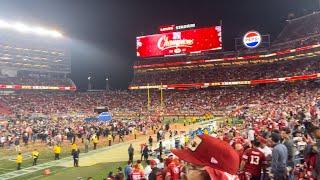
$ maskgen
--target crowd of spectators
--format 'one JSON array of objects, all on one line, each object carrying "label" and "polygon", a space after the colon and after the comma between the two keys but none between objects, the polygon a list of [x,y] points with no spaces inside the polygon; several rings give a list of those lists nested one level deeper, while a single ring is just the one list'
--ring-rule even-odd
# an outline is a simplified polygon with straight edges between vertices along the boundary
[{"label": "crowd of spectators", "polygon": [[[214,111],[220,111],[225,113],[225,115],[236,109],[241,110],[248,106],[250,110],[245,112],[252,118],[257,118],[256,113],[265,114],[269,113],[276,117],[282,112],[291,113],[297,113],[299,109],[309,110],[319,95],[319,84],[316,82],[303,82],[278,84],[262,86],[244,87],[231,87],[211,89],[182,91],[164,91],[164,107],[161,107],[160,99],[160,95],[157,90],[150,94],[151,98],[150,108],[154,113],[161,112],[165,114],[181,115],[182,114],[200,114],[211,113]],[[12,109],[12,114],[8,115],[2,118],[9,120],[9,124],[2,135],[6,134],[6,139],[8,139],[8,131],[14,134],[18,131],[21,136],[26,129],[32,129],[42,127],[38,132],[50,133],[48,127],[53,128],[57,127],[64,129],[70,125],[74,126],[86,124],[83,120],[86,117],[94,116],[93,109],[98,106],[106,106],[112,114],[123,113],[135,113],[136,115],[132,121],[139,122],[139,114],[143,114],[147,112],[147,96],[146,92],[121,91],[110,91],[108,92],[93,92],[83,93],[79,92],[59,93],[26,93],[2,96],[0,98],[2,102]]]},{"label": "crowd of spectators", "polygon": [[306,59],[291,61],[286,61],[274,63],[268,63],[237,66],[216,67],[210,68],[201,68],[183,69],[171,71],[156,71],[140,73],[136,73],[133,80],[132,85],[158,85],[162,83],[164,84],[195,83],[222,82],[239,81],[245,81],[261,79],[277,78],[282,77],[287,77],[299,75],[305,75],[317,73],[320,71],[320,61],[316,58],[311,59]]},{"label": "crowd of spectators", "polygon": [[74,85],[70,79],[68,78],[63,78],[41,77],[37,78],[31,77],[2,77],[4,76],[0,77],[0,84],[9,85],[18,85],[37,86],[67,86],[69,87]]},{"label": "crowd of spectators", "polygon": [[[314,180],[319,177],[319,161],[316,159],[320,157],[319,148],[320,131],[319,126],[319,84],[307,82],[309,83],[288,84],[276,85],[265,87],[258,87],[226,90],[222,94],[227,94],[234,98],[228,101],[228,95],[221,95],[226,97],[224,101],[227,105],[238,104],[231,116],[243,118],[244,122],[235,124],[229,120],[221,122],[214,127],[210,126],[193,131],[200,136],[192,136],[184,132],[176,133],[172,136],[170,130],[166,132],[175,140],[182,139],[180,143],[176,143],[175,149],[171,150],[173,154],[156,155],[146,160],[146,166],[142,167],[140,159],[135,163],[129,161],[127,166],[124,167],[124,172],[120,167],[118,172],[108,174],[106,179],[158,179],[197,179],[201,180],[210,179],[223,179],[227,180],[236,179],[246,180],[251,179],[305,179]],[[163,146],[161,142],[155,148],[147,149],[156,151]],[[207,93],[210,91],[205,91],[201,93]]]},{"label": "crowd of spectators", "polygon": [[[77,137],[83,138],[86,137],[90,138],[94,134],[108,136],[108,134],[119,135],[126,135],[130,133],[134,133],[134,128],[138,132],[145,133],[148,128],[155,127],[158,123],[159,118],[155,117],[141,119],[138,115],[133,118],[116,116],[117,112],[122,112],[127,114],[131,112],[141,112],[144,101],[141,94],[117,91],[111,92],[93,92],[87,93],[65,92],[32,92],[1,96],[0,100],[2,104],[9,108],[11,113],[7,115],[2,115],[1,119],[7,122],[0,127],[0,145],[3,147],[10,147],[19,145],[23,142],[27,143],[31,141],[40,141],[46,143],[52,144],[57,141],[61,142],[63,138],[71,140]],[[93,109],[99,106],[106,106],[114,116],[112,121],[107,122],[85,121],[86,118],[99,116]]]},{"label": "crowd of spectators", "polygon": [[93,111],[93,109],[99,106],[104,106],[108,107],[111,112],[125,111],[128,112],[139,112],[146,102],[146,98],[143,94],[125,91],[111,91],[107,92],[60,92],[30,92],[11,95],[5,96],[0,97],[0,99],[8,105],[16,115],[25,116],[30,116],[36,113],[44,115],[62,114],[67,116],[71,114],[83,114],[90,115]]},{"label": "crowd of spectators", "polygon": [[142,120],[137,119],[129,120],[113,120],[106,122],[90,121],[85,121],[82,119],[73,118],[69,117],[70,118],[59,118],[55,119],[39,118],[26,119],[22,120],[14,119],[10,119],[7,125],[1,128],[0,143],[0,147],[7,148],[14,148],[18,152],[22,146],[26,146],[29,144],[33,144],[37,141],[52,147],[54,145],[67,141],[72,143],[79,139],[84,143],[85,139],[92,140],[94,135],[96,138],[112,136],[114,142],[115,138],[119,136],[119,142],[125,136],[131,134],[145,133],[150,128],[155,128],[159,123],[159,118],[153,118]]},{"label": "crowd of spectators", "polygon": [[[320,169],[318,158],[320,157],[319,146],[320,133],[319,124],[319,106],[320,98],[319,84],[315,82],[303,82],[291,84],[281,84],[247,88],[228,88],[220,90],[220,96],[215,90],[175,92],[174,96],[184,104],[183,98],[197,106],[204,105],[209,98],[216,99],[219,95],[219,106],[226,110],[228,106],[236,106],[228,115],[244,119],[242,123],[235,123],[229,120],[221,122],[211,129],[204,127],[195,131],[199,136],[190,136],[186,132],[174,133],[173,138],[176,142],[177,137],[183,137],[171,154],[162,155],[157,154],[147,160],[146,168],[142,166],[140,160],[135,163],[129,161],[124,171],[120,171],[114,174],[110,173],[106,179],[116,179],[120,176],[129,179],[154,179],[158,178],[167,179],[224,179],[277,179],[281,180],[288,179],[304,179],[315,180],[319,177]],[[192,100],[204,97],[210,97],[202,102]],[[154,150],[161,148],[161,142]],[[216,101],[209,101],[210,104]]]},{"label": "crowd of spectators", "polygon": [[[132,113],[137,115],[147,113],[147,95],[146,91],[109,91],[107,92],[60,92],[32,92],[1,96],[0,101],[11,109],[12,113],[9,117],[27,118],[38,115],[50,117],[55,116],[74,116],[81,115],[87,117],[92,115],[94,107],[105,106],[114,114]],[[260,100],[258,97],[263,97],[267,94],[266,100],[269,96],[275,96],[282,94],[297,93],[304,90],[306,94],[311,91],[316,93],[318,84],[314,82],[309,82],[302,89],[296,88],[303,82],[298,82],[293,84],[279,84],[262,86],[242,87],[222,87],[199,90],[177,91],[164,91],[163,96],[163,101],[164,107],[162,111],[169,114],[187,114],[198,113],[202,114],[219,109],[223,109],[230,106],[240,106]],[[151,90],[150,95],[150,109],[155,112],[161,110],[160,90]],[[286,91],[281,91],[284,87]],[[274,90],[270,92],[270,88]]]}]

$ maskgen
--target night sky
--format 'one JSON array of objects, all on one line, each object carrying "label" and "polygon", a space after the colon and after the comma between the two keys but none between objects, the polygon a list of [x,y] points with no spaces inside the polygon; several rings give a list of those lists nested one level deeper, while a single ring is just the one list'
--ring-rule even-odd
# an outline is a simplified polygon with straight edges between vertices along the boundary
[{"label": "night sky", "polygon": [[87,78],[90,71],[93,75],[94,79],[94,88],[101,89],[105,87],[105,78],[107,74],[110,76],[110,84],[113,89],[126,89],[133,75],[132,66],[137,59],[135,50],[136,36],[151,34],[156,33],[160,25],[194,23],[201,26],[218,25],[221,19],[223,23],[223,50],[234,50],[234,38],[242,36],[246,31],[254,29],[258,31],[262,34],[270,34],[273,41],[284,26],[289,13],[293,13],[297,16],[311,12],[317,9],[319,0],[198,0],[194,1],[188,0],[70,0],[0,0],[0,18],[8,20],[18,20],[30,24],[38,24],[45,27],[50,27],[60,30],[68,39],[72,64],[72,72],[71,77],[76,83],[79,89],[85,89],[87,86]]}]

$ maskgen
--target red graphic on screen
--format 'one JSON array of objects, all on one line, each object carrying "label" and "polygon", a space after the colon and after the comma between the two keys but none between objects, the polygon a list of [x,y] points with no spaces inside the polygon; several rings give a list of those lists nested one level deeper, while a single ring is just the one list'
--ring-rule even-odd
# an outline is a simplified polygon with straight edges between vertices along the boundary
[{"label": "red graphic on screen", "polygon": [[214,27],[202,28],[168,33],[137,37],[137,56],[141,57],[145,57],[160,56],[187,53],[212,50],[217,50],[222,48],[221,26],[216,26]]}]

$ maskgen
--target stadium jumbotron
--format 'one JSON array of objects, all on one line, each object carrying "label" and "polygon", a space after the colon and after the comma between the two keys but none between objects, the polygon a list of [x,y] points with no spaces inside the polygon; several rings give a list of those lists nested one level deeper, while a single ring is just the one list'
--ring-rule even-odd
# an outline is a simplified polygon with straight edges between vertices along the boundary
[{"label": "stadium jumbotron", "polygon": [[319,2],[282,1],[251,2],[246,0],[231,3],[210,1],[185,3],[176,1],[142,2],[127,1],[122,3],[115,1],[44,1],[30,0],[18,2],[3,0],[0,9],[0,180],[15,179],[33,179],[157,180],[161,179],[172,180],[251,180],[320,179],[320,126],[320,6]]}]

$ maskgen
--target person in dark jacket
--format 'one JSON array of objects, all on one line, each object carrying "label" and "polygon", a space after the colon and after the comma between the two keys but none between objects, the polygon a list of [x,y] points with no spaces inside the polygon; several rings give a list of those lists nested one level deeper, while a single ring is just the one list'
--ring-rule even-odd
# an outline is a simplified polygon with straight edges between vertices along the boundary
[{"label": "person in dark jacket", "polygon": [[274,179],[281,180],[285,180],[286,178],[287,171],[286,170],[287,167],[288,151],[285,145],[284,145],[280,143],[281,137],[279,133],[273,132],[271,135],[271,139],[274,143],[275,144],[273,149],[272,152],[271,172],[273,175]]},{"label": "person in dark jacket", "polygon": [[134,150],[133,146],[132,145],[131,143],[128,149],[129,161],[133,162]]},{"label": "person in dark jacket", "polygon": [[164,179],[163,176],[163,171],[157,167],[156,161],[154,160],[150,160],[150,165],[152,170],[148,177],[149,180]]},{"label": "person in dark jacket", "polygon": [[116,174],[114,179],[117,180],[124,180],[124,174],[122,170],[122,167],[118,167],[118,171],[117,174]]},{"label": "person in dark jacket", "polygon": [[72,154],[74,162],[74,167],[79,167],[79,156],[80,150],[78,149],[76,149],[72,151]]},{"label": "person in dark jacket", "polygon": [[146,145],[143,150],[143,154],[142,152],[145,162],[146,161],[148,160],[149,152],[148,146]]},{"label": "person in dark jacket", "polygon": [[158,143],[161,139],[161,135],[159,131],[157,133],[157,141]]},{"label": "person in dark jacket", "polygon": [[150,135],[148,141],[149,142],[149,146],[151,146],[152,148],[153,143],[153,139]]},{"label": "person in dark jacket", "polygon": [[282,144],[285,145],[288,151],[288,166],[292,168],[294,167],[294,155],[295,153],[294,146],[292,138],[290,138],[291,132],[292,131],[288,128],[284,128],[286,129],[281,130],[281,134]]},{"label": "person in dark jacket", "polygon": [[162,153],[163,149],[162,141],[160,141],[159,146],[159,158],[161,158],[162,157]]},{"label": "person in dark jacket", "polygon": [[316,140],[316,142],[315,146],[318,148],[315,148],[319,151],[317,153],[316,164],[315,170],[314,174],[315,172],[315,177],[320,177],[320,128],[318,127],[317,126],[313,132]]}]

